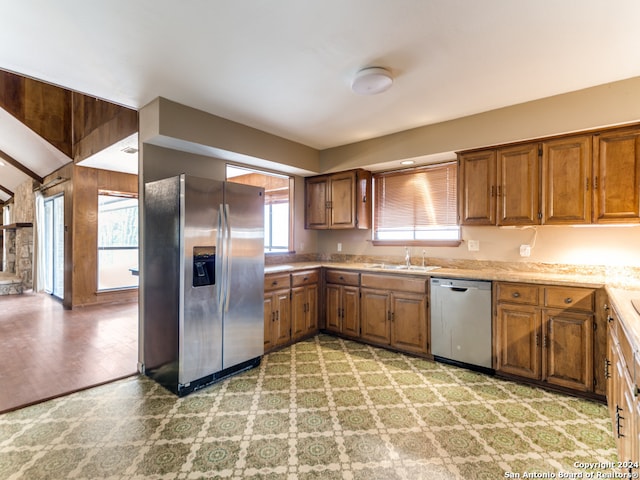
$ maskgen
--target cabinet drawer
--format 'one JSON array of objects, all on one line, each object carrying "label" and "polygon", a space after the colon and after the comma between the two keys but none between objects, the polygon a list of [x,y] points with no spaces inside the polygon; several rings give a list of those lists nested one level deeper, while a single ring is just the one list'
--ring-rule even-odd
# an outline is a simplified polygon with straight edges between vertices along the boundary
[{"label": "cabinet drawer", "polygon": [[536,305],[539,303],[539,292],[540,288],[538,286],[512,283],[498,283],[497,294],[497,300],[500,302],[519,303],[523,304]]},{"label": "cabinet drawer", "polygon": [[566,308],[590,311],[594,311],[594,302],[595,294],[593,290],[589,289],[573,287],[545,287],[545,307]]},{"label": "cabinet drawer", "polygon": [[318,283],[319,275],[317,270],[310,270],[293,273],[291,275],[292,288],[293,287],[301,286]]},{"label": "cabinet drawer", "polygon": [[350,272],[335,270],[326,270],[326,283],[330,283],[337,284],[358,286],[360,282],[360,274],[356,272]]},{"label": "cabinet drawer", "polygon": [[264,285],[264,290],[268,291],[291,287],[290,286],[290,274],[286,273],[287,274],[279,274],[269,275],[265,276]]},{"label": "cabinet drawer", "polygon": [[362,274],[361,285],[364,287],[387,290],[394,290],[408,292],[419,293],[423,294],[426,293],[426,288],[427,282],[426,278],[408,278],[400,275],[396,276],[389,275],[369,274]]}]

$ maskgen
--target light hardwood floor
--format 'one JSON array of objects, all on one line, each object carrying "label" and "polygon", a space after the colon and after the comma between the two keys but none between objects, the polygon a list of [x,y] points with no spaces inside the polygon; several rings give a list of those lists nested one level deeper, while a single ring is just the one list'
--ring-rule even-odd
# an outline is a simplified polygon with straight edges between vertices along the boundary
[{"label": "light hardwood floor", "polygon": [[59,301],[46,294],[27,293],[0,297],[0,412],[6,411],[135,374],[138,354],[138,306],[136,302],[105,306],[96,306],[65,310]]}]

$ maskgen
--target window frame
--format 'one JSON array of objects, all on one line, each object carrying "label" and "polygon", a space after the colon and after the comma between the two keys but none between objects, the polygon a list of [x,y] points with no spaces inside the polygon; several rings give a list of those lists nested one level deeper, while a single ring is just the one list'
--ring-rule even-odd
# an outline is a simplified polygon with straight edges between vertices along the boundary
[{"label": "window frame", "polygon": [[[456,159],[443,162],[405,169],[379,172],[374,173],[372,177],[373,210],[372,217],[371,241],[374,246],[413,246],[444,247],[458,247],[462,242],[462,236],[461,227],[459,221],[459,199],[458,195],[459,177],[459,165]],[[447,168],[452,166],[455,168],[456,176],[454,184],[456,198],[454,199],[455,211],[454,216],[457,229],[457,238],[455,239],[389,239],[381,239],[377,238],[379,220],[377,211],[378,205],[377,191],[378,191],[377,183],[382,178],[388,176],[392,176],[419,174],[437,169]],[[452,227],[455,224],[445,224],[444,226]],[[414,227],[413,232],[417,232]]]},{"label": "window frame", "polygon": [[[123,251],[136,250],[136,256],[139,256],[140,246],[140,212],[139,197],[137,193],[102,189],[98,189],[98,195],[97,222],[96,227],[97,231],[96,246],[96,292],[99,294],[107,292],[119,291],[134,290],[139,288],[139,282],[136,275],[132,272],[132,277],[136,277],[135,284],[129,285],[122,285],[114,287],[107,287],[100,288],[100,280],[101,276],[100,263],[100,251]],[[99,225],[100,208],[99,201],[100,196],[120,198],[134,200],[138,203],[137,207],[138,223],[138,231],[137,246],[128,245],[118,246],[105,246],[100,244]]]},{"label": "window frame", "polygon": [[[288,230],[288,244],[285,249],[277,250],[264,250],[265,255],[278,255],[295,253],[293,246],[295,245],[294,241],[295,197],[294,184],[295,186],[295,178],[289,174],[262,169],[244,165],[228,163],[225,166],[225,177],[226,181],[233,182],[233,177],[229,177],[229,169],[244,170],[248,173],[255,173],[263,175],[278,177],[288,179],[288,203],[289,207]],[[267,230],[265,224],[265,237]]]}]

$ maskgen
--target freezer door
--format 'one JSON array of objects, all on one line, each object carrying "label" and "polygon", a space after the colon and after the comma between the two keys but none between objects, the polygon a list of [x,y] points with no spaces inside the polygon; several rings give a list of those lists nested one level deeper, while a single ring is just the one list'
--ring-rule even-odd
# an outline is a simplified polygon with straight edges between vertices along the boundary
[{"label": "freezer door", "polygon": [[[220,371],[222,367],[222,317],[218,307],[216,290],[219,282],[218,227],[219,207],[223,202],[223,182],[195,177],[181,175],[181,227],[183,232],[181,250],[181,298],[179,340],[180,344],[179,383],[183,385]],[[215,255],[215,264],[208,270],[207,261],[211,255]]]},{"label": "freezer door", "polygon": [[223,301],[224,322],[223,329],[223,369],[229,368],[262,355],[264,346],[264,319],[263,315],[264,301],[264,192],[263,188],[227,182],[225,186],[225,222],[228,232],[228,241],[225,249],[226,261],[224,274],[227,285]]}]

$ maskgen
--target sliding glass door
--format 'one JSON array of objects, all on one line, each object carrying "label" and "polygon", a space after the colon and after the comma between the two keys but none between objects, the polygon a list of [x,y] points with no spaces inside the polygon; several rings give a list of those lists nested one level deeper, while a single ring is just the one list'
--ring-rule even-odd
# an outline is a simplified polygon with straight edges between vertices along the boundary
[{"label": "sliding glass door", "polygon": [[49,293],[58,298],[63,299],[64,293],[64,195],[58,195],[44,199],[44,278],[45,282],[44,287],[45,292]]}]

